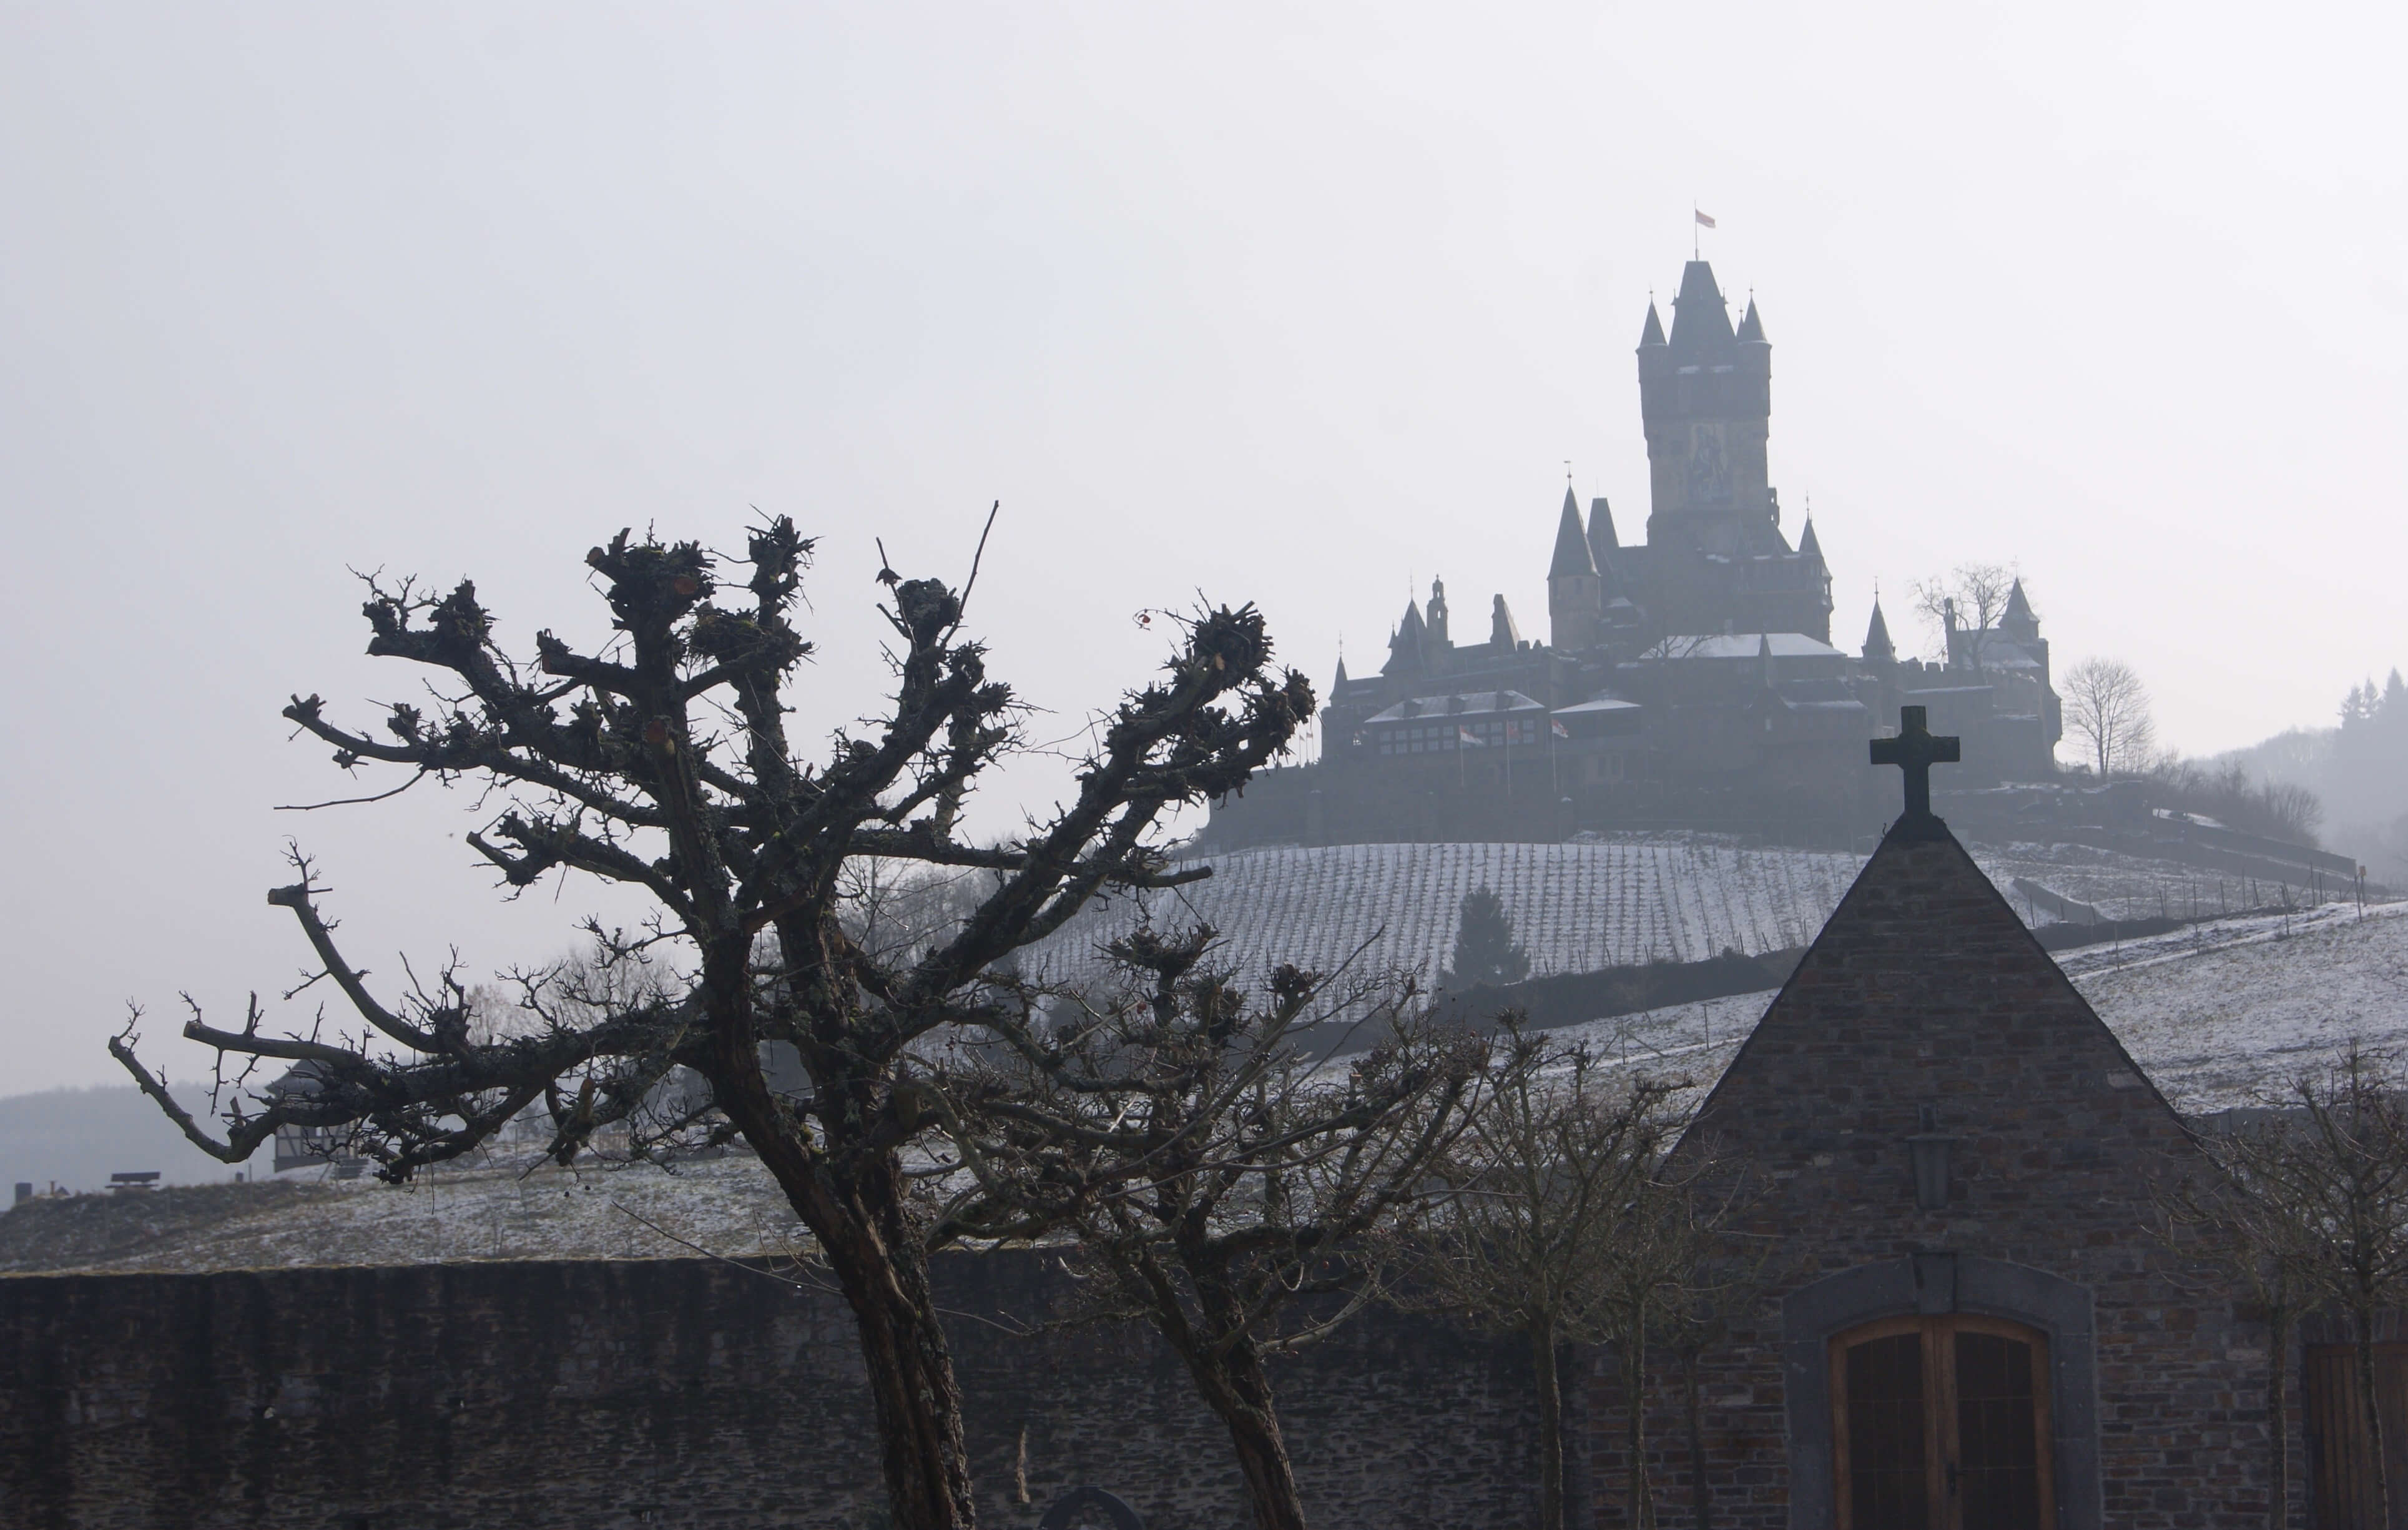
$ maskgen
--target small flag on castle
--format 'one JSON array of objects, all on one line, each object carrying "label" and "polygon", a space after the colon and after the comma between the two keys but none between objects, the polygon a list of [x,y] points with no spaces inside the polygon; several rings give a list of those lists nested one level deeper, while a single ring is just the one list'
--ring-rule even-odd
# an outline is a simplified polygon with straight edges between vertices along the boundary
[{"label": "small flag on castle", "polygon": [[1485,747],[1484,741],[1476,736],[1467,726],[1458,725],[1458,740],[1461,744],[1468,747]]},{"label": "small flag on castle", "polygon": [[1717,226],[1714,218],[1698,209],[1693,206],[1693,215],[1698,225],[1708,228],[1713,228]]},{"label": "small flag on castle", "polygon": [[1567,727],[1558,719],[1551,718],[1550,723],[1551,731],[1555,737],[1568,740],[1571,737]]}]

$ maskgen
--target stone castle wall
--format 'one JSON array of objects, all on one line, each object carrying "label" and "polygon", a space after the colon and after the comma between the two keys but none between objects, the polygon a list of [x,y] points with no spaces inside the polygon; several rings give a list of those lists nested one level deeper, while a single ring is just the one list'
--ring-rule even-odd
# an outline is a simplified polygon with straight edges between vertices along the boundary
[{"label": "stone castle wall", "polygon": [[[855,1530],[886,1524],[875,1439],[850,1315],[838,1296],[781,1284],[724,1262],[482,1263],[217,1274],[19,1277],[0,1279],[0,1519],[13,1530],[308,1526],[309,1530],[480,1530],[508,1526],[792,1526]],[[1027,1527],[1069,1487],[1093,1482],[1130,1500],[1154,1530],[1229,1530],[1247,1522],[1226,1438],[1164,1346],[1145,1330],[1006,1331],[1045,1320],[1063,1277],[1038,1256],[1000,1254],[939,1262],[968,1418],[982,1524]],[[1426,1321],[1376,1312],[1275,1369],[1296,1463],[1317,1526],[1500,1526],[1527,1521],[1534,1407],[1520,1351]],[[1013,1492],[1024,1442],[1028,1504]]]}]

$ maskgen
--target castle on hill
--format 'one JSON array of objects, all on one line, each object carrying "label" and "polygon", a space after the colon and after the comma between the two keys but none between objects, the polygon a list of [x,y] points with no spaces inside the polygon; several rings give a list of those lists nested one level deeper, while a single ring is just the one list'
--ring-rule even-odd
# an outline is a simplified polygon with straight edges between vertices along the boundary
[{"label": "castle on hill", "polygon": [[1852,835],[1885,821],[1877,785],[1865,767],[1866,740],[1888,730],[1903,704],[1924,705],[1934,727],[1964,738],[1966,785],[2048,778],[2061,726],[2046,642],[2019,582],[1993,624],[1965,628],[1948,615],[1944,658],[1933,663],[1899,656],[1877,599],[1856,654],[1833,646],[1830,570],[1811,518],[1791,541],[1770,474],[1770,341],[1753,298],[1736,327],[1709,263],[1685,265],[1669,332],[1651,300],[1636,352],[1651,495],[1643,541],[1623,544],[1608,499],[1594,498],[1585,514],[1568,485],[1546,569],[1546,640],[1526,639],[1504,594],[1491,597],[1486,632],[1455,636],[1443,580],[1434,580],[1427,604],[1409,599],[1378,674],[1353,677],[1341,659],[1322,716],[1322,757],[1313,764],[1269,773],[1213,811],[1211,844],[1560,838],[1581,830],[1694,827]]}]

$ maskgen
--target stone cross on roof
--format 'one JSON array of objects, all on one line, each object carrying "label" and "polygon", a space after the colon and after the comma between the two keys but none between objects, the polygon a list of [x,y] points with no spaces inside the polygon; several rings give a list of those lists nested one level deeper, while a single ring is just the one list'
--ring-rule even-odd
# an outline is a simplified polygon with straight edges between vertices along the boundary
[{"label": "stone cross on roof", "polygon": [[1896,737],[1870,741],[1870,762],[1876,765],[1890,764],[1900,766],[1904,778],[1905,812],[1899,823],[1910,838],[1937,827],[1940,821],[1930,813],[1929,769],[1932,764],[1959,762],[1960,740],[1954,736],[1933,736],[1928,729],[1925,706],[1901,706],[1899,731]]}]

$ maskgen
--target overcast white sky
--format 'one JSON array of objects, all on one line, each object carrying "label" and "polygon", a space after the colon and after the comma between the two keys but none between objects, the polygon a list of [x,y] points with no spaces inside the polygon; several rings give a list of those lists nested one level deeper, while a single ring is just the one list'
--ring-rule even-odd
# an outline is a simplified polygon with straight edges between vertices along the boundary
[{"label": "overcast white sky", "polygon": [[[133,998],[179,1075],[201,1055],[167,1040],[179,988],[223,1015],[290,980],[305,954],[286,917],[262,903],[287,833],[320,854],[351,945],[385,976],[453,943],[478,966],[550,954],[587,889],[504,910],[456,839],[468,808],[435,798],[306,819],[269,811],[345,785],[275,714],[289,691],[322,691],[357,716],[409,682],[366,660],[351,566],[476,578],[513,637],[597,630],[580,553],[630,522],[735,547],[754,505],[823,534],[807,719],[823,728],[868,709],[877,692],[874,534],[906,571],[960,575],[988,502],[1004,502],[976,611],[1003,672],[1069,727],[1158,657],[1133,613],[1205,595],[1263,604],[1287,656],[1325,684],[1340,647],[1374,665],[1410,585],[1441,573],[1467,625],[1502,590],[1535,637],[1564,460],[1635,537],[1646,512],[1632,352],[1651,287],[1669,296],[1689,248],[1692,200],[1720,219],[1705,248],[1735,300],[1755,290],[1775,349],[1773,475],[1793,515],[1812,498],[1851,647],[1872,593],[1969,558],[2019,563],[2061,658],[2119,655],[2151,681],[2167,739],[2201,753],[2329,718],[2350,683],[2408,658],[2401,484],[2408,308],[2398,8],[2113,5],[1914,6],[640,7],[27,5],[0,6],[0,672],[13,978],[0,1010],[0,1093],[113,1076],[100,1042]],[[989,794],[979,827],[999,833],[1059,779],[1039,769]]]}]

